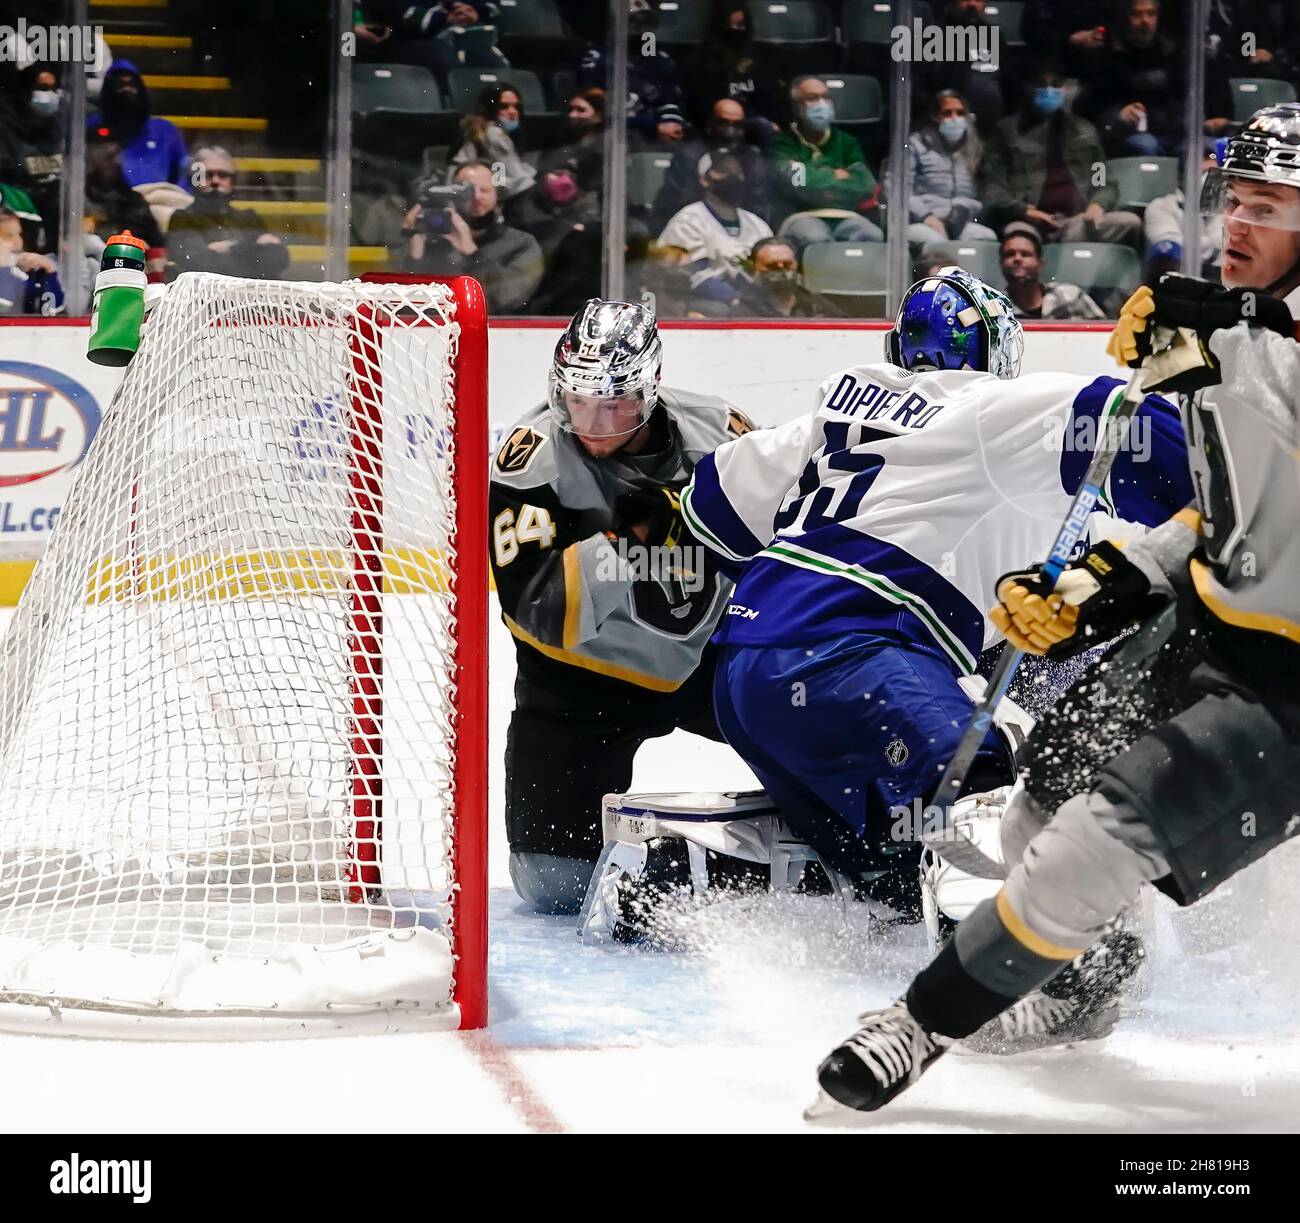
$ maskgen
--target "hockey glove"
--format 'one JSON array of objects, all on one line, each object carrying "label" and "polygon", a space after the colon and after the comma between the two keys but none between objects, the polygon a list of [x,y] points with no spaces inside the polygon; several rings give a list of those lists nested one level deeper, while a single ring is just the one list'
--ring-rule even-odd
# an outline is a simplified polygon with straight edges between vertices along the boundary
[{"label": "hockey glove", "polygon": [[[673,489],[660,487],[624,493],[615,500],[615,517],[618,534],[628,538],[633,538],[653,547],[675,548],[681,543],[684,533],[684,526],[681,514],[679,493]],[[645,528],[644,537],[635,532],[635,527]]]},{"label": "hockey glove", "polygon": [[1148,578],[1113,544],[1103,540],[1063,571],[1054,588],[1050,588],[1039,567],[1003,575],[997,582],[998,605],[991,610],[990,619],[1017,650],[1053,658],[1067,657],[1112,638],[1151,610],[1153,596]]},{"label": "hockey glove", "polygon": [[[1218,362],[1208,345],[1214,332],[1242,323],[1268,328],[1290,338],[1296,337],[1296,325],[1285,303],[1261,291],[1230,289],[1199,279],[1168,272],[1153,289],[1142,285],[1126,301],[1106,350],[1120,364],[1147,369],[1144,389],[1150,391],[1190,393],[1220,381]],[[1174,333],[1172,343],[1153,353],[1152,333],[1157,327]]]}]

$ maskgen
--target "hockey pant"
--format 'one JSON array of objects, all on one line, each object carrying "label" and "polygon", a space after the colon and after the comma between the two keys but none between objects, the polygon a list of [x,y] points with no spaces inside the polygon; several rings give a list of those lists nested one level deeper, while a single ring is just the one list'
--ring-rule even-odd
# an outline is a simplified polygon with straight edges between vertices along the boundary
[{"label": "hockey pant", "polygon": [[[864,893],[907,913],[919,913],[918,842],[919,817],[972,713],[972,701],[960,688],[951,663],[934,648],[861,633],[799,647],[724,646],[720,649],[713,701],[721,731],[758,777],[791,828],[840,872],[864,881]],[[1011,751],[998,731],[992,729],[971,771],[966,792],[1011,784],[1015,775]]]}]

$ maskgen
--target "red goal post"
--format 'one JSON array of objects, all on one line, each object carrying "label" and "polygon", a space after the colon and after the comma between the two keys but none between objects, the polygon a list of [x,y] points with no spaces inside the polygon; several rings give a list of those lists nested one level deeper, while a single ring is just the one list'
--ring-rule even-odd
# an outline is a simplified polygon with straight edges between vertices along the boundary
[{"label": "red goal post", "polygon": [[[454,747],[458,772],[453,850],[457,963],[454,997],[459,1006],[463,1030],[484,1027],[487,1021],[488,890],[487,860],[488,729],[490,714],[487,680],[488,564],[488,312],[483,288],[473,277],[440,277],[401,273],[364,273],[362,282],[385,284],[444,284],[453,295],[460,332],[453,368],[454,408],[452,420],[458,458],[454,479],[458,516],[457,579],[458,629],[454,663],[458,697]],[[376,584],[383,584],[372,568],[377,549],[356,548],[358,603],[357,638],[376,628]],[[352,779],[358,845],[378,843],[378,828],[371,839],[362,835],[369,818],[379,824],[379,780],[359,773]],[[368,376],[378,383],[378,363],[365,350],[375,344],[372,318],[360,320],[353,345],[359,389]],[[371,712],[375,677],[360,678],[354,704],[357,736],[375,733]],[[353,529],[363,535],[373,530],[381,507],[366,504],[367,471],[359,467],[352,477],[361,494]],[[373,420],[372,409],[355,412],[355,421]],[[357,760],[374,760],[373,752],[353,751]],[[383,387],[377,387],[369,403],[376,404]],[[353,454],[372,453],[374,449],[360,446]],[[366,657],[364,646],[354,656]],[[363,874],[362,885],[374,878]]]}]

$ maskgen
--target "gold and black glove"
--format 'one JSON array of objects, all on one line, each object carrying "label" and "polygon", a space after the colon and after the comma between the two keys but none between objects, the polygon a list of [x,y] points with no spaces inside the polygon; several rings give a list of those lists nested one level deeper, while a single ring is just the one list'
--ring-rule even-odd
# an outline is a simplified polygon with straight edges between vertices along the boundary
[{"label": "gold and black glove", "polygon": [[997,581],[998,604],[990,610],[990,619],[1014,647],[1025,652],[1055,658],[1067,657],[1104,642],[1145,617],[1162,600],[1152,593],[1149,579],[1113,543],[1101,541],[1063,571],[1053,589],[1038,566],[1004,575]]},{"label": "gold and black glove", "polygon": [[[1297,328],[1285,303],[1263,291],[1231,289],[1197,278],[1167,272],[1154,287],[1141,285],[1124,304],[1106,349],[1119,365],[1146,368],[1145,391],[1190,393],[1221,381],[1218,363],[1208,343],[1215,332],[1241,323],[1270,329],[1294,339]],[[1153,331],[1161,329],[1172,337],[1169,343],[1153,351]]]}]

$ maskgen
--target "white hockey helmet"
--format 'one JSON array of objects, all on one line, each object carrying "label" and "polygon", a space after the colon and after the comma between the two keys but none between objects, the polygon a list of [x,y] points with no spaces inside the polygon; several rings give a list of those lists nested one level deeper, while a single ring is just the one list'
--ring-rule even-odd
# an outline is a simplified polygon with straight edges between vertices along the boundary
[{"label": "white hockey helmet", "polygon": [[641,304],[592,299],[574,316],[557,343],[549,383],[549,407],[560,427],[584,436],[613,438],[632,434],[648,419],[657,403],[662,360],[662,346],[653,312]]}]

